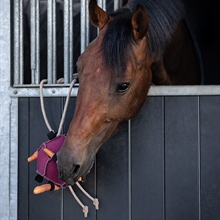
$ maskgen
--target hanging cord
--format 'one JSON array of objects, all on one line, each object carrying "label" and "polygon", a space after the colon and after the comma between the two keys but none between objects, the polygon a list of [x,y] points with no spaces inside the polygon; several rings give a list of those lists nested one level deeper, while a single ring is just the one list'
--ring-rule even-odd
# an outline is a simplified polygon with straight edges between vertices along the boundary
[{"label": "hanging cord", "polygon": [[[76,82],[78,74],[74,74],[73,76],[74,78],[71,84],[70,85],[69,91],[67,96],[63,112],[59,127],[58,132],[56,136],[59,136],[61,133],[62,129],[66,114],[67,108],[68,106],[71,93],[73,87]],[[43,96],[43,84],[48,82],[47,81],[46,79],[45,79],[40,82],[40,100],[42,113],[47,127],[49,131],[54,131],[51,127],[47,118],[47,116],[45,110]]]},{"label": "hanging cord", "polygon": [[90,199],[92,200],[94,205],[97,211],[99,208],[99,202],[97,198],[94,198],[86,192],[84,188],[78,183],[80,182],[76,182],[76,184],[81,191]]},{"label": "hanging cord", "polygon": [[87,217],[88,215],[88,206],[83,205],[79,198],[77,197],[72,187],[70,186],[68,186],[69,189],[72,194],[78,203],[82,208],[82,210],[84,213],[84,217]]},{"label": "hanging cord", "polygon": [[50,126],[49,121],[48,123],[47,116],[45,110],[43,96],[43,84],[48,82],[47,81],[46,79],[45,79],[41,81],[40,84],[40,97],[41,109],[43,116],[44,120],[49,131],[53,131],[53,130]]},{"label": "hanging cord", "polygon": [[[59,127],[58,132],[56,136],[59,136],[61,133],[67,110],[71,93],[73,87],[76,82],[78,74],[74,74],[73,77],[74,78],[71,84],[70,85],[69,91],[67,96],[63,112]],[[43,84],[47,83],[47,80],[45,79],[40,82],[40,98],[41,108],[44,120],[49,131],[54,131],[51,127],[47,118],[47,116],[45,110],[43,96]],[[85,206],[80,200],[75,193],[71,186],[68,186],[69,189],[72,194],[78,203],[82,208],[84,213],[84,217],[87,217],[88,215],[88,206]],[[88,198],[92,200],[94,205],[97,211],[99,208],[99,202],[97,198],[94,198],[87,193],[79,183],[80,182],[76,182],[76,184],[79,188]],[[62,83],[62,80],[58,80],[59,83]]]},{"label": "hanging cord", "polygon": [[61,134],[62,129],[66,114],[68,106],[71,93],[73,87],[76,81],[76,79],[74,79],[70,85],[69,91],[67,96],[63,112],[59,127],[58,131],[57,136]]}]

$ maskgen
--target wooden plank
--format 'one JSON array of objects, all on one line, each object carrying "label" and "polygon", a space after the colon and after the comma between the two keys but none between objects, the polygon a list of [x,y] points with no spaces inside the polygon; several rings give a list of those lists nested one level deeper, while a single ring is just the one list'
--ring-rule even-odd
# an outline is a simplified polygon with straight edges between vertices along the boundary
[{"label": "wooden plank", "polygon": [[158,220],[157,219],[162,220],[164,215],[164,112],[163,107],[164,109],[163,97],[148,97],[144,105],[137,115],[132,121],[131,125],[132,125],[132,173],[132,219]]},{"label": "wooden plank", "polygon": [[[69,100],[69,102],[67,110],[64,124],[63,129],[63,133],[67,134],[66,133],[69,127],[70,123],[72,120],[74,115],[75,103],[76,99],[75,97],[71,97]],[[66,98],[63,98],[62,101],[63,105],[62,103],[62,108],[63,109],[65,104],[66,100]],[[64,111],[62,110],[62,112]]]},{"label": "wooden plank", "polygon": [[198,97],[166,97],[165,100],[165,186],[166,192],[165,196],[166,200],[165,207],[166,205],[166,219],[172,220],[199,219],[199,191],[198,187],[199,175],[198,169],[199,165],[198,135]]},{"label": "wooden plank", "polygon": [[21,98],[19,99],[18,110],[18,146],[18,178],[18,219],[20,219],[27,220],[29,212],[28,213],[29,199],[29,189],[28,184],[29,180],[28,171],[28,166],[27,159],[30,154],[29,153],[29,130],[30,132],[29,125],[29,99],[27,98]]},{"label": "wooden plank", "polygon": [[128,219],[129,214],[128,195],[128,133],[127,135],[128,128],[128,124],[129,123],[125,122],[120,125],[118,130],[101,148],[97,155],[97,169],[96,173],[97,185],[97,196],[100,201],[100,209],[97,213],[97,220],[110,220],[114,219],[115,220]]},{"label": "wooden plank", "polygon": [[205,96],[200,98],[200,102],[201,134],[201,216],[203,220],[215,220],[219,219],[220,213],[220,201],[219,197],[220,187],[220,96]]},{"label": "wooden plank", "polygon": [[[40,184],[35,181],[36,171],[36,162],[32,162],[29,166],[29,219],[56,219],[61,217],[61,190],[53,192],[49,192],[37,195],[34,195],[32,191],[33,191],[34,187]],[[30,133],[30,153],[35,152],[40,145],[44,142],[48,140],[47,136],[48,130],[43,119],[43,118],[40,106],[40,102],[39,98],[30,98],[30,119],[29,123]],[[49,122],[52,128],[57,129],[59,124],[61,113],[61,98],[45,98],[44,100],[45,104],[45,108]],[[44,183],[48,182],[45,179]]]}]

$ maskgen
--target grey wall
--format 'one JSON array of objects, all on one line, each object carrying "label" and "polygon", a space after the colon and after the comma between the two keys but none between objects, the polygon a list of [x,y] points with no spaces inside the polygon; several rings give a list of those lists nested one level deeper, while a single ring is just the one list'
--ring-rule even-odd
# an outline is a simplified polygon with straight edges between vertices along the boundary
[{"label": "grey wall", "polygon": [[[74,186],[77,194],[90,209],[88,219],[109,220],[125,220],[129,219],[136,220],[218,220],[220,215],[220,201],[219,197],[220,185],[220,100],[220,96],[157,96],[149,97],[138,115],[130,121],[121,124],[118,131],[100,150],[97,155],[96,163],[83,186],[90,194],[99,198],[101,208],[96,212],[91,202]],[[19,98],[19,162],[18,219],[37,219],[66,219],[84,219],[81,208],[75,201],[68,189],[45,193],[40,195],[35,195],[31,192],[37,184],[35,178],[36,162],[28,164],[26,159],[32,153],[47,139],[46,135],[47,131],[39,106],[39,98]],[[52,127],[58,127],[64,101],[63,98],[45,98],[46,111],[52,113],[48,116]],[[64,131],[67,129],[73,113],[75,98],[71,98]]]}]

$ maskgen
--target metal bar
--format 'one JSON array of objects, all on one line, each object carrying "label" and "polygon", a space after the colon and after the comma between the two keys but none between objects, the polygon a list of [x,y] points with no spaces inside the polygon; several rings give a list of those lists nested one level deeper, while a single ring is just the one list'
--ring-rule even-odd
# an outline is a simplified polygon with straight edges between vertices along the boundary
[{"label": "metal bar", "polygon": [[88,5],[88,1],[86,0],[82,0],[81,3],[81,52],[82,54],[89,43],[90,39],[89,38],[89,16]]},{"label": "metal bar", "polygon": [[56,47],[57,42],[56,37],[56,0],[53,0],[52,9],[52,22],[53,28],[52,33],[53,31],[52,37],[53,47],[52,52],[53,50],[52,55],[53,61],[52,78],[52,83],[56,83],[56,77],[57,69],[56,64],[57,66],[56,57],[57,50]]},{"label": "metal bar", "polygon": [[20,84],[23,84],[24,82],[24,70],[23,72],[24,64],[23,47],[23,0],[20,0],[19,3],[19,22],[20,20],[19,25],[20,30],[19,33],[20,33],[19,40],[19,45],[20,59],[19,72]]},{"label": "metal bar", "polygon": [[122,1],[120,0],[114,0],[114,10],[116,10],[122,7]]},{"label": "metal bar", "polygon": [[[32,0],[30,3],[30,14],[31,14],[30,18],[31,22],[30,20],[31,42],[31,83],[34,84],[38,84],[40,80],[40,33],[39,22],[40,24],[39,18],[40,20],[39,11],[39,1],[37,0]],[[21,62],[23,62],[23,55],[22,55],[20,56]],[[23,83],[23,76],[22,78],[22,85]],[[23,54],[23,50],[20,52]],[[23,75],[23,69],[22,71],[22,77]],[[23,47],[23,41],[22,44],[22,49]],[[21,36],[23,38],[21,33],[20,37]],[[19,32],[22,33],[22,31]]]},{"label": "metal bar", "polygon": [[36,31],[35,35],[36,39],[36,65],[35,78],[35,82],[33,83],[38,84],[40,83],[40,13],[39,4],[39,0],[37,0],[36,3],[36,10],[35,14],[36,18]]},{"label": "metal bar", "polygon": [[106,10],[106,0],[98,0],[97,3],[105,12]]},{"label": "metal bar", "polygon": [[81,0],[81,15],[80,13],[81,17],[80,16],[81,24],[80,31],[81,39],[80,37],[81,41],[81,53],[83,53],[85,49],[85,28],[86,30],[85,25],[85,21],[86,5],[86,0]]},{"label": "metal bar", "polygon": [[[0,82],[0,119],[0,140],[1,138],[0,147],[0,178],[2,183],[0,193],[0,219],[14,219],[9,216],[17,216],[16,209],[10,209],[10,199],[16,199],[16,194],[15,198],[11,198],[10,189],[10,182],[14,180],[10,180],[10,138],[11,134],[10,127],[10,115],[11,99],[8,92],[8,88],[10,87],[11,59],[11,29],[11,17],[10,13],[13,8],[11,8],[11,1],[1,0],[0,3],[0,25],[1,29],[0,34],[0,75],[1,73]],[[14,35],[18,33],[18,25],[19,20],[18,13],[18,1],[14,1],[14,9],[15,15],[14,19],[15,23],[15,29]],[[15,52],[16,57],[15,61],[19,60],[19,54]],[[18,49],[19,45],[17,41],[14,49]],[[14,78],[16,84],[18,84],[17,78],[18,74]],[[15,179],[15,184],[18,182]],[[18,63],[15,65],[19,65]]]},{"label": "metal bar", "polygon": [[12,98],[11,100],[10,113],[10,218],[8,219],[17,219],[18,195],[18,146],[18,98]]},{"label": "metal bar", "polygon": [[36,0],[32,0],[30,3],[30,24],[31,40],[31,83],[34,84],[35,82],[35,78],[36,62]]},{"label": "metal bar", "polygon": [[[220,96],[220,86],[218,85],[215,85],[211,86],[151,86],[150,90],[149,91],[148,96]],[[27,85],[30,87],[24,86],[19,86],[11,88],[9,88],[9,92],[11,97],[39,97],[39,86],[37,85]],[[56,97],[60,96],[65,97],[68,92],[68,90],[69,84],[64,85],[62,84],[58,85],[60,84],[48,85],[46,84],[44,87],[44,94],[47,96]],[[75,86],[73,90],[77,90],[77,86],[76,88]]]},{"label": "metal bar", "polygon": [[[15,88],[17,89],[13,88],[9,89],[10,93],[10,96],[14,98],[15,97],[39,97],[40,95],[39,85],[37,86],[36,84],[36,88]],[[44,97],[65,97],[65,99],[67,95],[69,90],[69,84],[65,87],[59,86],[61,87],[56,87],[50,88],[46,87],[47,85],[44,86]],[[74,87],[72,90],[71,95],[72,96],[76,97],[78,92],[78,88]],[[55,86],[58,84],[54,85]]]},{"label": "metal bar", "polygon": [[87,47],[90,42],[90,34],[89,30],[90,30],[89,28],[90,24],[89,9],[89,4],[88,6],[89,2],[88,4],[89,1],[86,1],[86,6],[85,11],[86,15],[85,19],[86,35],[85,34],[86,39],[85,44],[86,42],[85,47]]},{"label": "metal bar", "polygon": [[186,96],[203,95],[220,95],[220,86],[216,85],[210,86],[202,86],[196,85],[194,86],[151,86],[148,95],[151,96]]},{"label": "metal bar", "polygon": [[73,18],[73,1],[71,0],[65,0],[64,3],[64,83],[67,84],[71,82],[73,78],[73,65],[74,67],[73,60]]},{"label": "metal bar", "polygon": [[19,76],[20,64],[19,59],[20,61],[20,43],[19,45],[20,39],[20,25],[19,27],[20,19],[20,9],[18,0],[14,0],[14,84],[18,85],[19,84],[20,84]]},{"label": "metal bar", "polygon": [[47,74],[48,84],[51,84],[56,83],[56,64],[56,40],[56,0],[48,0],[47,11],[47,48],[48,52],[47,53],[48,63]]},{"label": "metal bar", "polygon": [[71,83],[73,79],[73,74],[74,62],[73,64],[74,58],[74,54],[73,50],[74,46],[73,41],[74,43],[73,34],[73,2],[74,1],[70,0],[69,5],[69,45],[70,43],[69,52],[69,56],[70,58],[69,63],[70,61],[69,66],[69,76],[68,78],[69,82],[67,83]]},{"label": "metal bar", "polygon": [[47,69],[47,76],[48,84],[52,84],[53,82],[53,74],[52,76],[53,70],[53,0],[48,0],[47,5],[47,60],[48,64]]},{"label": "metal bar", "polygon": [[69,39],[69,7],[69,0],[64,0],[64,83],[68,83],[69,82],[68,77],[69,79],[69,66],[70,62],[69,51],[70,44]]}]

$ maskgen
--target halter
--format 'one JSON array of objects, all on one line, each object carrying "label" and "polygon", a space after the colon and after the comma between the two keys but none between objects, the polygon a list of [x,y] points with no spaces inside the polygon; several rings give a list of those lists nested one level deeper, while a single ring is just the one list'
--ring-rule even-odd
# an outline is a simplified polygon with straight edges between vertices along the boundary
[{"label": "halter", "polygon": [[[59,127],[58,131],[56,134],[54,131],[51,127],[47,118],[47,117],[44,106],[43,93],[43,84],[48,82],[47,81],[46,79],[45,79],[40,82],[40,97],[41,109],[45,123],[47,127],[50,132],[49,132],[48,136],[58,137],[61,133],[67,110],[72,89],[77,80],[78,74],[73,74],[73,80],[71,84],[70,85],[66,100]],[[82,207],[82,211],[84,212],[84,217],[87,217],[88,215],[88,206],[85,206],[80,200],[75,193],[72,187],[70,186],[68,186],[69,189],[73,196],[81,207]],[[94,198],[87,193],[79,183],[77,180],[76,184],[81,191],[91,200],[93,201],[93,204],[97,211],[99,208],[99,202],[97,198]],[[63,81],[64,80],[60,79],[56,82],[61,83],[63,83]]]}]

